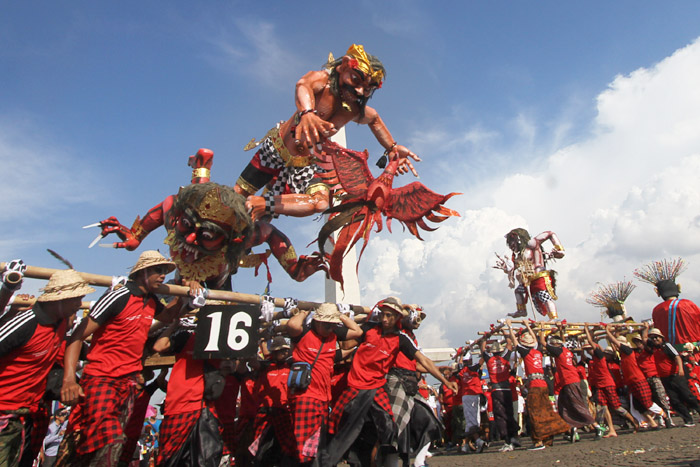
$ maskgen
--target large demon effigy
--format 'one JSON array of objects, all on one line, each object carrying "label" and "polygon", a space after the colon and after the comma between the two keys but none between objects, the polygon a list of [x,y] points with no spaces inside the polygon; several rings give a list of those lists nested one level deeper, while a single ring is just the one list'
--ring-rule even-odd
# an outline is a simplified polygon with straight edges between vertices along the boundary
[{"label": "large demon effigy", "polygon": [[169,247],[171,256],[183,281],[205,283],[209,287],[231,290],[229,277],[238,270],[239,266],[258,267],[270,253],[250,254],[251,248],[267,242],[271,253],[290,276],[297,281],[302,281],[318,270],[326,270],[324,258],[318,254],[297,257],[295,250],[288,238],[277,228],[265,221],[253,221],[247,211],[244,198],[230,187],[208,181],[214,152],[201,148],[196,155],[190,157],[190,164],[193,168],[192,184],[181,188],[177,194],[168,196],[163,201],[152,208],[142,218],[137,217],[131,228],[127,228],[114,217],[110,217],[100,222],[101,232],[97,239],[113,233],[123,241],[112,244],[115,248],[136,249],[148,234],[163,225],[168,233],[164,241]]},{"label": "large demon effigy", "polygon": [[[261,141],[255,143],[253,139],[244,149],[259,148],[236,182],[235,191],[247,197],[246,206],[250,209],[254,220],[266,215],[276,216],[283,215],[301,217],[324,211],[330,206],[330,189],[319,179],[318,174],[331,167],[331,161],[322,151],[321,145],[351,121],[368,126],[387,154],[399,155],[400,162],[398,172],[403,174],[409,170],[417,174],[409,159],[420,160],[413,152],[396,142],[376,110],[366,104],[374,92],[381,87],[387,73],[381,61],[365,51],[363,46],[353,44],[342,58],[335,60],[331,54],[322,70],[308,72],[296,83],[295,96],[296,112],[285,122],[280,123],[270,130]],[[265,187],[265,192],[260,196],[255,194]]]},{"label": "large demon effigy", "polygon": [[[536,310],[542,315],[554,319],[558,318],[556,306],[554,302],[557,298],[555,291],[555,271],[547,269],[546,260],[552,258],[564,258],[564,248],[554,232],[546,231],[531,237],[527,230],[520,228],[512,229],[505,237],[507,245],[512,251],[512,265],[499,255],[495,268],[503,270],[509,276],[509,286],[514,289],[516,300],[516,311],[508,315],[512,317],[527,317],[526,305],[530,294]],[[542,245],[548,239],[553,245],[552,252],[546,253]],[[515,286],[516,279],[519,284]]]},{"label": "large demon effigy", "polygon": [[[397,219],[415,236],[422,240],[417,229],[434,230],[426,221],[439,223],[459,213],[442,205],[455,194],[439,195],[418,182],[397,188],[392,187],[394,176],[410,171],[418,175],[409,159],[421,160],[405,147],[396,143],[377,112],[366,104],[373,92],[382,85],[386,72],[381,62],[358,45],[352,45],[343,57],[336,60],[331,55],[323,70],[309,72],[297,82],[295,97],[297,111],[289,120],[276,126],[258,143],[250,142],[245,149],[260,147],[232,188],[209,182],[213,152],[204,148],[190,158],[189,165],[193,167],[192,184],[155,206],[128,229],[113,216],[100,222],[101,238],[114,232],[123,240],[112,245],[134,251],[149,233],[162,225],[167,231],[165,242],[183,280],[203,283],[216,288],[227,288],[228,278],[241,266],[258,266],[268,256],[249,253],[252,247],[267,242],[272,253],[292,278],[300,282],[318,270],[329,270],[331,278],[343,284],[342,259],[361,237],[366,248],[372,228],[382,231],[384,216],[391,231],[391,219]],[[297,257],[293,247],[285,235],[268,222],[281,214],[298,217],[307,216],[315,212],[325,212],[329,216],[318,237],[320,253]],[[375,179],[368,167],[368,153],[349,150],[331,142],[329,138],[350,121],[368,125],[385,151],[377,165],[385,171]],[[338,235],[331,255],[325,254],[326,242],[336,230]]]}]

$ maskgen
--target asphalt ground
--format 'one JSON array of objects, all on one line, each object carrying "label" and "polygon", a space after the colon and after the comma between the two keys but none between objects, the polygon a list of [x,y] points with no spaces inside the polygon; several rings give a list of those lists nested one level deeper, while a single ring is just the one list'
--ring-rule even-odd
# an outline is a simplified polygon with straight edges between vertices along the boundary
[{"label": "asphalt ground", "polygon": [[580,441],[572,444],[559,435],[555,440],[553,446],[539,451],[528,451],[532,444],[529,438],[521,438],[522,447],[509,452],[498,452],[503,445],[502,441],[493,442],[483,453],[463,454],[454,449],[444,450],[436,449],[433,456],[426,461],[430,467],[482,466],[587,466],[642,466],[646,465],[669,466],[691,466],[700,467],[700,423],[694,427],[684,427],[681,419],[674,419],[677,427],[652,431],[643,431],[635,434],[628,430],[618,430],[618,438],[595,439],[594,433],[580,432]]}]

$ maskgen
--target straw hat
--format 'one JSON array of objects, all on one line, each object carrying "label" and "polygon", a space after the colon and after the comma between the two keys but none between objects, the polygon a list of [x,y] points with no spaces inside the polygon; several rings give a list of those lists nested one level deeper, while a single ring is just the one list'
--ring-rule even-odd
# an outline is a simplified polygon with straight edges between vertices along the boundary
[{"label": "straw hat", "polygon": [[46,286],[42,289],[43,293],[37,300],[39,302],[47,302],[56,301],[84,296],[96,291],[89,285],[78,272],[72,269],[56,271],[50,278]]},{"label": "straw hat", "polygon": [[550,345],[555,345],[560,344],[558,345],[563,345],[563,342],[561,338],[557,336],[552,336],[550,337],[549,337],[548,341]]},{"label": "straw hat", "polygon": [[651,328],[648,333],[648,336],[652,336],[654,335],[659,336],[663,338],[664,336],[661,331],[657,328]]},{"label": "straw hat", "polygon": [[290,345],[285,337],[281,336],[275,336],[271,341],[270,345],[267,347],[271,351],[275,351],[285,349],[291,349]]},{"label": "straw hat", "polygon": [[617,336],[616,338],[620,343],[627,344],[629,343],[627,338],[624,336]]},{"label": "straw hat", "polygon": [[634,333],[627,336],[630,338],[627,340],[636,341],[644,341],[639,333]]},{"label": "straw hat", "polygon": [[534,337],[529,333],[525,333],[520,337],[519,342],[519,343],[525,347],[534,348],[536,345],[536,341]]},{"label": "straw hat", "polygon": [[387,297],[379,302],[376,306],[380,308],[388,308],[392,310],[401,314],[401,316],[405,317],[409,315],[409,312],[404,307],[400,299],[396,297]]},{"label": "straw hat", "polygon": [[496,341],[489,346],[489,351],[492,353],[498,353],[502,352],[503,348],[501,343],[500,341]]},{"label": "straw hat", "polygon": [[151,267],[162,265],[167,265],[168,269],[167,274],[173,271],[176,267],[175,263],[167,259],[159,252],[155,250],[147,250],[141,254],[136,264],[132,268],[129,274],[130,278],[138,271]]},{"label": "straw hat", "polygon": [[323,303],[316,309],[313,318],[316,321],[328,323],[341,323],[340,316],[340,312],[335,304],[327,303]]}]

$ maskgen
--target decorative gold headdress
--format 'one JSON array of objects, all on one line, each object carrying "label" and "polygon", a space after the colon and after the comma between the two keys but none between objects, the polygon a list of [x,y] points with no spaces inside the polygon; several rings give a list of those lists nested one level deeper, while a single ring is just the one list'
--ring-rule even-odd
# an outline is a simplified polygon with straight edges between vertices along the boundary
[{"label": "decorative gold headdress", "polygon": [[[380,86],[384,78],[384,70],[374,70],[370,60],[362,45],[353,44],[347,51],[346,54],[354,59],[353,67],[359,70],[367,76],[370,76],[371,80]],[[334,60],[332,53],[329,56],[329,63],[333,62]]]}]

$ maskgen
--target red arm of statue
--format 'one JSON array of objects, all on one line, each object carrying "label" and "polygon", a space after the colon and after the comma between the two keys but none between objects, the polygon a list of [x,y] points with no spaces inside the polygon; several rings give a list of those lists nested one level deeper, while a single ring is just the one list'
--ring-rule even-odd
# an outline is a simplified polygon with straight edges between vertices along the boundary
[{"label": "red arm of statue", "polygon": [[295,250],[288,238],[282,232],[272,225],[268,223],[258,221],[255,225],[255,231],[252,237],[252,243],[251,247],[266,242],[269,246],[273,254],[277,259],[280,264],[290,276],[297,281],[301,282],[319,270],[327,271],[327,269],[324,258],[317,253],[308,256],[302,255],[297,257]]},{"label": "red arm of statue", "polygon": [[130,229],[120,223],[116,217],[112,216],[105,220],[101,221],[102,235],[105,236],[111,233],[115,233],[122,241],[113,243],[115,248],[125,248],[130,251],[135,250],[150,232],[163,225],[164,221],[164,213],[170,209],[174,200],[175,196],[170,196],[161,203],[155,206],[148,211],[143,218],[137,217]]}]

